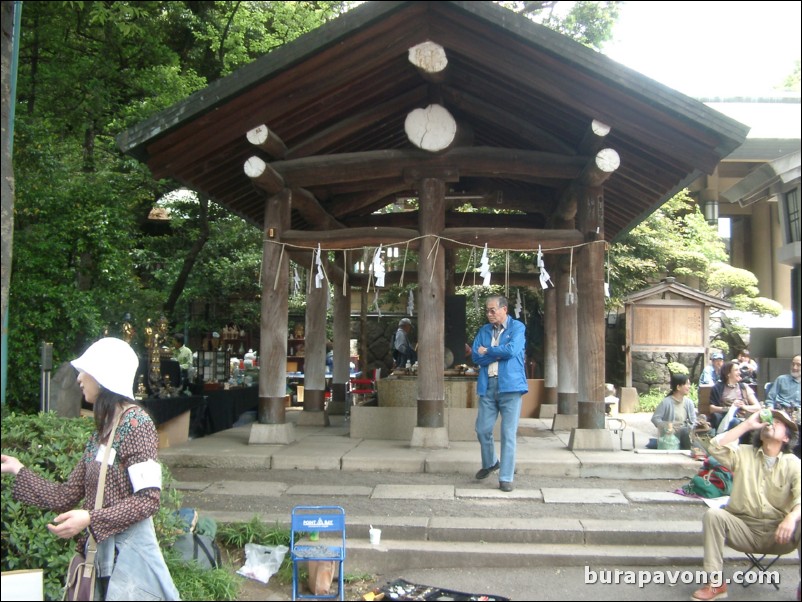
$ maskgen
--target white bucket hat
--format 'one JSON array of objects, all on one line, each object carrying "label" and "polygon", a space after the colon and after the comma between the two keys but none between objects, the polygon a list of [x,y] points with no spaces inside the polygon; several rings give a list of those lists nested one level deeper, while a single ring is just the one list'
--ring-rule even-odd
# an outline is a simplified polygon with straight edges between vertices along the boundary
[{"label": "white bucket hat", "polygon": [[133,385],[139,365],[139,358],[129,344],[117,338],[103,338],[92,344],[81,357],[70,362],[76,369],[90,375],[102,386],[106,389],[130,399],[134,399]]}]

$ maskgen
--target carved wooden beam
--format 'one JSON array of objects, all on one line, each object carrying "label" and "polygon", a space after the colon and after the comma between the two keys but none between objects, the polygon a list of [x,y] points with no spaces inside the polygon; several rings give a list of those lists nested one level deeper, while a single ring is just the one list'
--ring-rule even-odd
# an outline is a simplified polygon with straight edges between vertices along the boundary
[{"label": "carved wooden beam", "polygon": [[399,183],[394,186],[386,187],[379,190],[373,190],[362,193],[358,193],[351,195],[347,198],[339,199],[335,199],[331,204],[329,211],[336,218],[362,211],[367,212],[371,212],[376,209],[384,207],[394,201],[395,195],[400,192],[409,190],[409,186],[403,183]]},{"label": "carved wooden beam", "polygon": [[469,245],[480,246],[487,244],[489,248],[517,250],[536,250],[540,247],[543,251],[565,247],[575,246],[585,242],[582,234],[577,230],[528,229],[524,228],[445,228],[441,234],[444,239],[443,244],[452,244],[448,241]]},{"label": "carved wooden beam", "polygon": [[466,112],[475,114],[484,120],[506,130],[511,130],[528,139],[536,146],[547,151],[571,156],[577,154],[575,149],[561,139],[556,137],[544,130],[535,126],[530,122],[511,114],[500,111],[497,106],[473,96],[455,90],[445,85],[442,89],[442,96],[449,105]]},{"label": "carved wooden beam", "polygon": [[298,211],[303,218],[310,226],[314,230],[333,230],[347,227],[337,220],[323,208],[317,199],[308,191],[301,188],[292,188],[292,209]]},{"label": "carved wooden beam", "polygon": [[538,178],[573,179],[579,176],[588,161],[585,157],[576,157],[536,151],[487,147],[455,148],[442,155],[435,156],[415,150],[383,150],[305,158],[270,163],[274,170],[283,177],[286,184],[291,187],[323,186],[331,184],[403,177],[404,171],[413,168],[428,169],[439,164],[446,166],[457,165],[461,176],[476,176],[528,180]]},{"label": "carved wooden beam", "polygon": [[442,46],[430,41],[426,41],[409,49],[408,54],[408,59],[410,63],[414,65],[423,79],[430,82],[437,83],[442,83],[445,79],[445,71],[448,65],[448,61],[445,50]]},{"label": "carved wooden beam", "polygon": [[[504,281],[508,282],[510,286],[530,286],[540,289],[539,277],[539,273],[533,273],[519,272],[506,275],[499,273],[494,274],[493,280],[492,284],[498,284]],[[403,272],[399,271],[389,271],[385,273],[385,285],[387,286],[400,283],[402,274],[405,284],[418,282],[419,274],[417,270],[404,270]],[[365,287],[371,279],[371,275],[367,273],[353,273],[349,275],[349,283],[353,286],[361,288]],[[466,283],[473,284],[473,276],[469,273],[466,277]],[[477,272],[476,281],[481,284],[481,278]],[[458,283],[462,280],[462,273],[459,274]]]},{"label": "carved wooden beam", "polygon": [[602,149],[605,141],[605,137],[611,132],[611,127],[599,121],[594,119],[580,142],[578,149],[581,155],[592,156]]},{"label": "carved wooden beam", "polygon": [[247,132],[246,137],[249,142],[267,153],[274,158],[284,158],[287,152],[287,148],[283,141],[273,132],[267,126],[263,124]]},{"label": "carved wooden beam", "polygon": [[[442,244],[449,246],[459,245],[472,246],[483,246],[487,244],[489,248],[507,250],[558,250],[566,247],[577,246],[586,241],[578,230],[558,230],[515,228],[445,228],[442,232]],[[282,233],[281,242],[298,247],[313,249],[320,245],[322,249],[329,250],[351,249],[368,246],[393,245],[410,241],[410,248],[419,248],[419,231],[415,229],[384,227],[363,227],[329,231],[286,230]]]},{"label": "carved wooden beam", "polygon": [[550,225],[556,226],[560,224],[560,219],[564,222],[572,220],[576,214],[578,201],[585,194],[587,189],[601,186],[620,165],[620,159],[617,152],[609,147],[599,151],[592,161],[588,162],[579,177],[567,187],[559,202],[557,207],[550,220]]},{"label": "carved wooden beam", "polygon": [[451,148],[457,138],[457,122],[448,110],[438,104],[431,104],[424,109],[420,108],[412,110],[406,117],[404,126],[406,134],[411,143],[420,149],[435,153],[444,151]]},{"label": "carved wooden beam", "polygon": [[369,129],[375,124],[385,121],[389,118],[397,115],[403,108],[422,102],[427,96],[427,90],[425,84],[418,87],[396,97],[389,101],[357,113],[321,131],[291,147],[286,154],[286,159],[296,159],[301,157],[319,154],[322,150],[333,147],[340,141],[352,135],[357,132]]},{"label": "carved wooden beam", "polygon": [[285,182],[281,175],[277,172],[261,158],[256,156],[252,156],[244,163],[244,172],[258,187],[262,189],[270,195],[276,194],[285,187]]},{"label": "carved wooden beam", "polygon": [[331,231],[288,230],[282,235],[281,242],[301,247],[316,248],[319,242],[322,249],[330,250],[349,249],[361,247],[394,244],[407,241],[418,237],[418,230],[399,228],[350,228]]}]

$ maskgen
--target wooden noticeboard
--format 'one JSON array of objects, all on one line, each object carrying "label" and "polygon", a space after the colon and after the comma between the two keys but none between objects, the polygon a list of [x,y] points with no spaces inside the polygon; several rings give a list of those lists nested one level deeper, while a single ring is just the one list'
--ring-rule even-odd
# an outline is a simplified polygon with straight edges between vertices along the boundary
[{"label": "wooden noticeboard", "polygon": [[626,387],[632,387],[632,352],[661,353],[695,353],[708,354],[709,311],[713,308],[726,309],[732,305],[728,302],[676,282],[674,278],[669,277],[659,284],[629,296],[625,302],[626,326]]},{"label": "wooden noticeboard", "polygon": [[701,305],[688,306],[658,305],[656,306],[633,306],[633,322],[632,345],[640,347],[665,347],[669,341],[672,348],[679,346],[705,347],[705,338],[703,327],[706,321],[703,314],[707,311],[706,307]]}]

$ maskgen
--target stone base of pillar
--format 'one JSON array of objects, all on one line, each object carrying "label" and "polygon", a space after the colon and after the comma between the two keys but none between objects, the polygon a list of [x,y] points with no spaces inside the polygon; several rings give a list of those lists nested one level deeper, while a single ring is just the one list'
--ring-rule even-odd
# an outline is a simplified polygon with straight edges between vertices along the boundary
[{"label": "stone base of pillar", "polygon": [[539,412],[539,418],[549,420],[553,419],[557,414],[557,410],[558,406],[556,402],[552,404],[541,404]]},{"label": "stone base of pillar", "polygon": [[544,404],[558,404],[558,387],[544,387]]},{"label": "stone base of pillar", "polygon": [[337,401],[333,400],[328,403],[326,411],[330,415],[344,415],[346,410],[347,405],[345,401]]},{"label": "stone base of pillar", "polygon": [[574,428],[571,432],[567,449],[574,450],[616,451],[618,449],[613,439],[612,433],[606,429],[584,429]]},{"label": "stone base of pillar", "polygon": [[329,426],[330,423],[327,411],[311,411],[305,410],[299,413],[297,424],[299,426]]},{"label": "stone base of pillar", "polygon": [[254,423],[251,428],[249,440],[249,444],[288,444],[295,441],[294,423],[270,424]]},{"label": "stone base of pillar", "polygon": [[565,431],[573,429],[578,426],[578,415],[574,414],[557,414],[553,416],[552,431]]},{"label": "stone base of pillar", "polygon": [[410,447],[418,447],[434,449],[440,449],[449,448],[448,430],[444,427],[419,427],[415,426],[410,443]]}]

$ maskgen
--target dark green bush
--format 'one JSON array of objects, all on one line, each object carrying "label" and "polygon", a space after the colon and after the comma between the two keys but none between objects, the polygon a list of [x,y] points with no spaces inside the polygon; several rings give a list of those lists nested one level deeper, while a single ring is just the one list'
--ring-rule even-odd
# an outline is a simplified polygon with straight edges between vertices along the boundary
[{"label": "dark green bush", "polygon": [[[2,544],[0,562],[3,571],[44,568],[45,600],[60,600],[63,581],[69,561],[74,552],[75,541],[56,538],[45,528],[57,514],[26,505],[12,499],[14,477],[3,474],[1,523],[2,527]],[[2,419],[2,453],[15,456],[25,465],[43,477],[56,481],[64,481],[77,463],[94,428],[94,422],[88,418],[65,419],[53,413],[22,415],[11,413]],[[169,548],[178,532],[179,520],[174,512],[181,507],[181,495],[172,485],[172,477],[163,465],[163,486],[160,511],[154,517],[154,525],[175,583],[183,600],[234,600],[238,594],[237,580],[230,570],[202,571],[195,566],[183,564]]]}]

